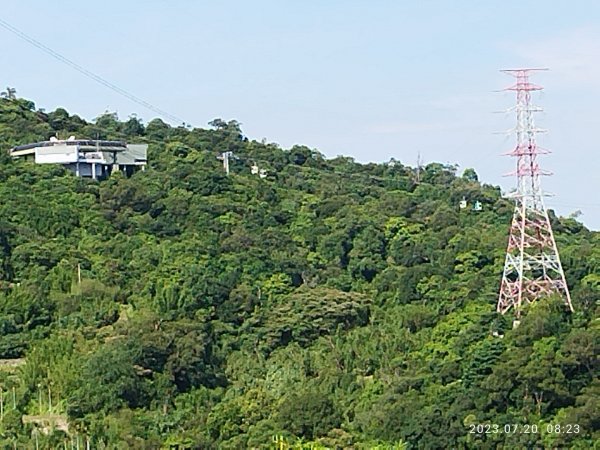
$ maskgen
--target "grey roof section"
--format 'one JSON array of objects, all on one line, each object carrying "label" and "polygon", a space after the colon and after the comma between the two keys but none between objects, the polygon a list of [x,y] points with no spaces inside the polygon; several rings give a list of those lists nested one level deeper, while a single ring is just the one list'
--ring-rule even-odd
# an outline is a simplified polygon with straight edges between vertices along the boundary
[{"label": "grey roof section", "polygon": [[127,144],[127,150],[116,154],[116,163],[122,165],[143,165],[147,163],[147,154],[148,144]]}]

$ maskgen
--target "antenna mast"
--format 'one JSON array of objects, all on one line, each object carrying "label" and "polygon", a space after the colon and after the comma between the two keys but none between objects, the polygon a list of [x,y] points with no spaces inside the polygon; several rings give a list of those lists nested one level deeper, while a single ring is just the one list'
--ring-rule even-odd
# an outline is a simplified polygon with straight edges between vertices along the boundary
[{"label": "antenna mast", "polygon": [[229,151],[226,151],[217,156],[217,159],[219,159],[223,161],[223,166],[226,173],[228,176],[230,173],[230,166],[229,161],[232,156],[233,158],[233,152]]},{"label": "antenna mast", "polygon": [[541,91],[542,87],[529,82],[529,72],[547,69],[516,69],[501,71],[516,78],[516,83],[505,90],[516,91],[517,106],[510,108],[516,112],[517,124],[515,128],[516,136],[516,147],[506,155],[516,158],[516,170],[510,174],[516,177],[517,191],[511,195],[515,200],[515,207],[509,233],[509,237],[497,309],[503,315],[513,307],[517,326],[523,304],[528,304],[552,294],[560,294],[569,310],[573,311],[570,295],[546,208],[544,204],[540,181],[540,176],[552,174],[541,169],[538,162],[538,156],[550,152],[537,146],[536,134],[543,131],[534,125],[534,113],[543,110],[531,104],[531,91]]}]

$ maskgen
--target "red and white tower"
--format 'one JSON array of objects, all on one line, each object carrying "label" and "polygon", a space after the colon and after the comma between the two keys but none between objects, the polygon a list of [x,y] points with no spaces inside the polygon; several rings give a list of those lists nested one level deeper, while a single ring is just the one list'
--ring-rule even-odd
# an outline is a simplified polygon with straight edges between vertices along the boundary
[{"label": "red and white tower", "polygon": [[537,146],[536,141],[536,134],[543,131],[534,125],[534,114],[542,109],[531,104],[531,92],[543,89],[529,81],[530,72],[544,69],[518,69],[502,71],[516,78],[516,83],[505,90],[516,91],[517,103],[513,109],[516,113],[516,148],[507,154],[516,158],[516,171],[510,174],[516,176],[517,185],[514,193],[515,207],[509,234],[508,244],[497,309],[503,315],[512,308],[517,319],[521,316],[522,306],[553,294],[559,294],[564,300],[566,306],[573,312],[570,295],[549,219],[543,200],[544,195],[540,185],[540,176],[552,174],[542,170],[538,162],[538,156],[550,152]]}]

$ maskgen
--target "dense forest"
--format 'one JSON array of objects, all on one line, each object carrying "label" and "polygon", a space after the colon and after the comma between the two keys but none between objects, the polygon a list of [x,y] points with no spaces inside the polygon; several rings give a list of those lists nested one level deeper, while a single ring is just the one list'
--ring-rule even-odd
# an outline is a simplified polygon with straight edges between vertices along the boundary
[{"label": "dense forest", "polygon": [[[170,126],[157,118],[145,124],[135,116],[123,121],[107,113],[90,123],[62,109],[47,113],[23,98],[2,98],[0,102],[0,438],[1,448],[187,449],[296,448],[416,449],[483,448],[593,448],[600,440],[600,397],[599,364],[600,236],[573,219],[550,215],[576,311],[568,314],[559,298],[547,298],[527,308],[518,328],[495,310],[512,206],[497,187],[480,183],[475,170],[434,163],[416,170],[398,160],[380,164],[360,164],[348,157],[328,158],[304,145],[282,150],[277,144],[248,140],[236,121],[213,120],[206,129]],[[149,143],[149,168],[128,178],[119,172],[101,182],[76,177],[62,167],[12,160],[6,151],[14,145],[69,136]],[[216,155],[225,151],[234,152],[228,177]],[[251,171],[252,164],[265,170],[263,178]],[[463,197],[470,207],[458,208]]]}]

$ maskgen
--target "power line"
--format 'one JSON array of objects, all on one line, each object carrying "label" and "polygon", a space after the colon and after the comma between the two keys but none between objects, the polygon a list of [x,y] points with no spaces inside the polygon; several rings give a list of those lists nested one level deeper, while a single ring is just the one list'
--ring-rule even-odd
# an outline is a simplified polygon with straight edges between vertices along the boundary
[{"label": "power line", "polygon": [[81,66],[18,29],[0,18],[0,26],[1,26],[18,37],[41,50],[61,62],[69,66],[87,77],[125,97],[137,104],[146,108],[173,122],[182,124],[187,122],[177,116],[169,113],[140,98],[129,92],[121,88],[102,77]]}]

